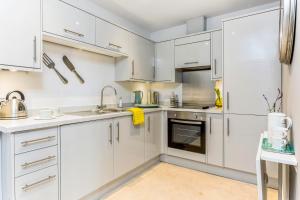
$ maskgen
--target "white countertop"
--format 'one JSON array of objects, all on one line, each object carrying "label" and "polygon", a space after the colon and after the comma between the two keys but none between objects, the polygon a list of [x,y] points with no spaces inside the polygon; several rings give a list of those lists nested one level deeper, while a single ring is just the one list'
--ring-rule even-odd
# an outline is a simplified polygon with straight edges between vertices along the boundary
[{"label": "white countertop", "polygon": [[[125,112],[110,113],[99,115],[80,116],[68,114],[49,120],[36,120],[35,117],[29,117],[25,119],[13,120],[0,120],[0,132],[5,133],[12,133],[26,131],[36,129],[52,127],[64,125],[68,124],[84,122],[97,120],[115,118],[124,116],[133,115],[129,112],[125,111]],[[212,108],[204,110],[200,109],[189,109],[173,108],[164,107],[160,108],[154,108],[144,109],[145,113],[161,111],[179,111],[200,112],[211,113],[222,114],[222,109]]]}]

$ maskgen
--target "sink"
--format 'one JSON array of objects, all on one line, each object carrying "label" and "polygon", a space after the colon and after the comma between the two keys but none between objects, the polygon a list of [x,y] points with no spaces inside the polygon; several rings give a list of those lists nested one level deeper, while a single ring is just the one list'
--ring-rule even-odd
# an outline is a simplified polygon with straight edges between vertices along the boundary
[{"label": "sink", "polygon": [[120,108],[121,109],[117,108],[107,108],[103,109],[98,109],[83,111],[73,112],[67,113],[65,114],[80,116],[87,116],[100,115],[112,113],[122,112],[126,111],[126,109]]}]

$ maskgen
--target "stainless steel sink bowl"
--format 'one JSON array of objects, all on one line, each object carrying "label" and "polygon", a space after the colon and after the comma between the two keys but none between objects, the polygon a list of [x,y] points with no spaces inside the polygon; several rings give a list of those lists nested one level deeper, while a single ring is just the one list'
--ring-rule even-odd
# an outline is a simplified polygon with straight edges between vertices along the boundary
[{"label": "stainless steel sink bowl", "polygon": [[110,108],[107,108],[103,109],[99,109],[83,111],[73,112],[67,113],[65,114],[80,116],[87,116],[100,115],[112,113],[122,112],[126,111],[126,109]]}]

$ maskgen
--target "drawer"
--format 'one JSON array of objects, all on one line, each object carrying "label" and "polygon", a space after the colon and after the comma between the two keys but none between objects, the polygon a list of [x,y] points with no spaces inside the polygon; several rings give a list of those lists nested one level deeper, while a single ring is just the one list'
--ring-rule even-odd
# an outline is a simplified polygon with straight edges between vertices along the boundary
[{"label": "drawer", "polygon": [[23,153],[26,152],[34,150],[51,146],[57,145],[57,133],[58,129],[56,128],[52,128],[50,129],[44,129],[36,130],[28,132],[23,132],[15,134],[15,154]]},{"label": "drawer", "polygon": [[93,16],[85,12],[67,4],[61,1],[55,0],[48,0],[43,2],[43,31],[51,33],[62,36],[68,38],[80,41],[91,44],[95,44],[95,28],[96,18]]},{"label": "drawer", "polygon": [[15,158],[15,175],[16,177],[36,171],[53,165],[57,164],[57,146],[53,146],[51,147],[42,149],[25,153],[16,155]]},{"label": "drawer", "polygon": [[192,43],[204,41],[210,40],[211,39],[210,37],[210,33],[205,33],[207,34],[202,34],[186,37],[178,39],[175,40],[175,45],[182,45]]},{"label": "drawer", "polygon": [[16,200],[58,200],[59,196],[58,189],[58,181],[59,179],[57,171],[57,166],[54,166],[47,168],[15,179],[15,190]]}]

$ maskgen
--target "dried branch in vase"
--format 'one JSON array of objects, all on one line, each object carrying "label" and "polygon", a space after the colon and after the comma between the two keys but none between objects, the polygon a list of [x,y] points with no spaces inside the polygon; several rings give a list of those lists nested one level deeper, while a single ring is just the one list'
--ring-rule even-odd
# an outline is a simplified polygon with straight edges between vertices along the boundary
[{"label": "dried branch in vase", "polygon": [[281,108],[282,99],[283,95],[280,89],[278,87],[278,94],[273,104],[270,104],[270,102],[264,93],[263,95],[262,95],[266,102],[268,107],[268,110],[270,113],[275,112],[280,112]]}]

